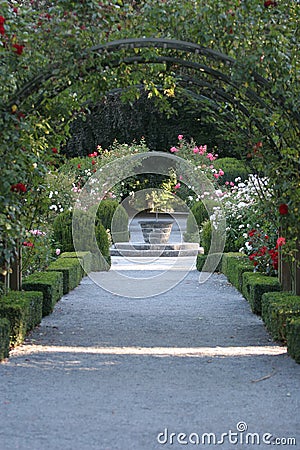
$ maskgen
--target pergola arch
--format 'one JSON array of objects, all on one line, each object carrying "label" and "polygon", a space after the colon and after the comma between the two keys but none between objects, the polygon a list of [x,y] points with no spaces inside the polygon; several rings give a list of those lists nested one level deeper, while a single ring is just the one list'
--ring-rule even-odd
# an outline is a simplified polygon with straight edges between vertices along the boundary
[{"label": "pergola arch", "polygon": [[[253,70],[250,75],[252,80],[251,87],[245,85],[243,77],[236,78],[236,70],[240,67],[243,74],[243,65],[232,57],[195,43],[163,38],[132,38],[118,40],[96,45],[82,51],[75,61],[76,70],[72,71],[73,67],[67,63],[55,63],[45,68],[37,75],[23,84],[9,99],[7,103],[7,111],[11,111],[13,105],[21,106],[33,97],[35,102],[44,97],[55,97],[69,88],[74,82],[76,90],[80,84],[80,67],[86,65],[91,74],[99,72],[99,78],[106,67],[116,68],[122,65],[144,65],[161,64],[174,71],[176,80],[186,93],[203,102],[210,102],[214,113],[218,114],[218,105],[230,105],[244,117],[245,125],[249,124],[249,131],[253,124],[264,136],[275,150],[277,160],[282,158],[280,148],[282,141],[286,143],[293,142],[293,136],[289,136],[291,130],[298,137],[300,133],[300,112],[291,107],[282,97],[276,97],[272,90],[272,83]],[[283,134],[276,124],[272,127],[277,138],[275,142],[265,123],[265,116],[271,117],[273,112],[280,112],[285,120],[283,125],[286,129]],[[235,115],[227,112],[228,122],[234,122]],[[261,111],[260,117],[254,118],[256,111]],[[27,112],[30,112],[31,103],[27,103]],[[238,123],[235,130],[239,129]],[[287,156],[293,161],[293,157]]]},{"label": "pergola arch", "polygon": [[[91,58],[93,63],[89,66],[89,72],[94,73],[101,68],[117,68],[123,64],[132,65],[162,64],[176,73],[176,80],[180,86],[189,86],[189,90],[193,91],[197,88],[195,94],[201,99],[201,94],[217,103],[231,104],[234,110],[241,112],[245,119],[245,123],[249,120],[267,138],[272,147],[278,147],[260,120],[252,117],[251,109],[258,108],[263,111],[265,115],[271,115],[274,109],[279,107],[284,115],[291,118],[289,125],[297,129],[300,122],[300,113],[289,108],[282,99],[275,99],[271,91],[271,83],[253,70],[251,75],[258,89],[246,87],[233,76],[234,71],[238,63],[234,58],[217,51],[199,45],[195,43],[172,39],[158,38],[130,38],[99,44],[83,51],[78,61],[78,65],[86,59]],[[70,87],[69,82],[77,82],[76,75],[72,80],[72,76],[68,71],[68,66],[53,64],[21,87],[11,98],[9,102],[9,107],[14,104],[20,105],[32,95],[40,92],[40,101],[44,98],[43,87],[47,86],[47,97],[54,97]],[[140,51],[145,51],[149,54],[140,54]],[[201,58],[204,60],[199,61],[194,59]],[[170,52],[175,52],[175,55],[170,55]],[[281,136],[280,130],[276,132]],[[197,89],[204,91],[199,93]],[[127,55],[128,52],[133,54]]]}]

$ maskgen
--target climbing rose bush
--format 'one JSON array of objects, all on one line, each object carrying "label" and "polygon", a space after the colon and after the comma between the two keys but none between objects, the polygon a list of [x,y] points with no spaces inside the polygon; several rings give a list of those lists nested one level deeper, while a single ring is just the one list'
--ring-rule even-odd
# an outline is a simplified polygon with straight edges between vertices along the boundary
[{"label": "climbing rose bush", "polygon": [[279,249],[287,243],[284,237],[280,237],[270,236],[264,233],[263,229],[253,229],[248,232],[248,239],[246,247],[246,252],[249,256],[249,260],[253,263],[254,271],[261,272],[268,275],[277,275],[278,271],[278,267]]}]

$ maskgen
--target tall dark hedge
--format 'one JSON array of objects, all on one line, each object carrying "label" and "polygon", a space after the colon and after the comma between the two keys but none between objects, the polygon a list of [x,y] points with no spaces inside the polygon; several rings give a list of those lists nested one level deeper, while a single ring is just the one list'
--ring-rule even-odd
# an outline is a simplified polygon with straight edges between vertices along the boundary
[{"label": "tall dark hedge", "polygon": [[207,122],[207,114],[199,109],[185,103],[180,104],[178,100],[170,99],[171,105],[178,111],[169,118],[166,113],[159,111],[153,99],[148,99],[147,94],[143,93],[138,100],[132,103],[121,101],[119,94],[110,95],[100,104],[92,106],[89,114],[82,118],[77,118],[71,125],[71,136],[62,152],[69,157],[84,156],[95,150],[98,144],[107,149],[115,139],[121,143],[131,143],[135,140],[139,141],[143,136],[149,148],[154,151],[164,151],[177,144],[177,134],[182,134],[187,138],[194,138],[198,144],[207,144],[210,150],[217,146],[220,156],[236,156],[232,146],[224,142],[223,138],[216,125]]}]

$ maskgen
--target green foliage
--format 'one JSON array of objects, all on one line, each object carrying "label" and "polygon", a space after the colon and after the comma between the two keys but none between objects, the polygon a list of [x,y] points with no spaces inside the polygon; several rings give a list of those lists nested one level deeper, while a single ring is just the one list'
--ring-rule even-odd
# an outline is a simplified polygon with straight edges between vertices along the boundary
[{"label": "green foliage", "polygon": [[97,210],[97,217],[106,229],[111,229],[111,225],[114,214],[119,205],[119,203],[117,200],[105,199],[101,201]]},{"label": "green foliage", "polygon": [[15,346],[21,344],[25,337],[26,333],[40,323],[42,316],[43,294],[40,292],[23,292],[11,291],[0,299],[0,317],[8,319],[10,323],[10,345]]},{"label": "green foliage", "polygon": [[[54,221],[53,226],[53,238],[62,252],[73,252],[75,251],[74,247],[72,229],[72,225],[74,227],[74,231],[76,234],[76,250],[81,251],[88,251],[95,252],[95,247],[92,234],[91,233],[93,220],[93,216],[84,212],[75,210],[74,212],[69,211],[59,214]],[[105,257],[109,257],[109,242],[106,230],[99,220],[94,226],[96,242],[102,255]],[[82,230],[86,230],[86,233],[82,234]]]},{"label": "green foliage", "polygon": [[[128,215],[124,207],[116,200],[105,199],[100,202],[97,212],[97,218],[103,225],[106,230],[110,230],[112,236],[113,242],[126,242],[129,240],[128,225]],[[105,256],[109,256],[106,253]]]},{"label": "green foliage", "polygon": [[230,282],[239,290],[242,291],[242,276],[244,272],[249,272],[252,270],[252,266],[249,262],[248,258],[244,255],[240,253],[225,253],[223,256],[222,271],[227,277]]},{"label": "green foliage", "polygon": [[63,276],[63,294],[67,294],[71,290],[78,286],[80,282],[82,277],[82,273],[80,264],[78,260],[74,258],[59,258],[59,259],[51,263],[47,269],[49,271],[62,272]]},{"label": "green foliage", "polygon": [[97,243],[99,249],[104,258],[109,258],[110,253],[109,246],[109,242],[107,232],[105,228],[102,224],[103,223],[98,223],[96,226],[95,231]]},{"label": "green foliage", "polygon": [[128,229],[129,225],[129,218],[127,213],[125,209],[122,205],[119,205],[117,209],[115,211],[112,221],[110,230],[113,242],[128,242],[129,240],[129,233]]},{"label": "green foliage", "polygon": [[[170,109],[175,112],[161,111],[153,98],[148,98],[148,92],[138,91],[138,98],[126,103],[121,100],[121,95],[117,92],[107,97],[104,101],[92,106],[87,114],[74,120],[70,126],[70,137],[62,151],[69,157],[88,155],[99,144],[104,148],[109,148],[115,139],[119,142],[130,144],[135,140],[139,140],[143,137],[147,145],[151,151],[160,151],[170,148],[177,136],[179,131],[190,139],[192,137],[198,142],[206,143],[211,148],[218,147],[222,148],[222,155],[227,155],[229,146],[224,141],[223,136],[218,131],[218,124],[207,121],[205,113],[200,109],[194,107],[194,102],[187,97],[183,98],[177,97],[166,97]],[[234,149],[230,148],[230,154],[235,153]]]},{"label": "green foliage", "polygon": [[286,330],[287,338],[287,346],[288,352],[291,357],[295,359],[296,362],[300,364],[300,319],[298,318],[294,318],[287,321],[287,332]]},{"label": "green foliage", "polygon": [[10,324],[8,320],[6,319],[0,318],[0,361],[6,358],[8,358],[9,354],[10,338]]},{"label": "green foliage", "polygon": [[207,268],[206,268],[208,272],[219,272],[221,271],[222,259],[222,255],[218,253],[213,253],[209,255],[197,255],[196,266],[196,267],[198,271],[202,271],[205,263],[207,262],[208,263]]},{"label": "green foliage", "polygon": [[89,273],[92,269],[92,265],[93,257],[91,252],[87,251],[84,251],[80,252],[66,252],[61,254],[59,258],[76,258],[80,260],[82,269],[82,276]]},{"label": "green foliage", "polygon": [[195,215],[194,214],[190,212],[187,218],[186,228],[186,232],[184,234],[184,241],[187,242],[200,242],[199,228],[195,219]]},{"label": "green foliage", "polygon": [[23,290],[28,291],[38,291],[43,293],[43,300],[42,315],[45,316],[51,313],[57,301],[62,297],[63,293],[63,274],[59,272],[37,272],[29,276],[24,279],[22,285]]},{"label": "green foliage", "polygon": [[[244,159],[248,158],[255,169],[269,178],[273,188],[272,200],[275,209],[282,203],[287,203],[289,210],[287,217],[280,217],[280,226],[284,228],[287,244],[282,251],[293,259],[296,253],[296,240],[299,235],[299,147],[299,27],[300,3],[295,1],[285,1],[266,6],[262,0],[235,2],[229,8],[227,0],[199,2],[185,0],[174,5],[174,0],[145,0],[134,2],[118,2],[117,8],[110,2],[91,0],[87,2],[52,2],[48,17],[48,2],[24,2],[16,15],[9,2],[1,1],[1,14],[5,19],[0,52],[3,70],[1,70],[0,127],[1,134],[0,155],[1,190],[0,195],[0,262],[5,272],[18,242],[22,238],[34,219],[47,218],[48,200],[44,183],[46,174],[61,162],[59,152],[69,132],[69,124],[74,118],[88,114],[92,98],[96,105],[109,92],[118,88],[122,98],[132,102],[140,96],[140,85],[145,91],[145,97],[154,99],[161,109],[170,112],[170,104],[167,100],[175,95],[181,102],[181,110],[201,110],[202,116],[195,119],[201,124],[202,117],[230,143],[230,150],[240,150]],[[186,59],[178,49],[166,50],[162,44],[160,48],[125,48],[121,46],[113,53],[87,50],[98,43],[141,36],[146,37],[165,37],[192,42],[207,50],[200,55],[189,52],[187,66],[178,65],[178,58]],[[22,182],[26,187],[26,192],[14,192],[10,185]],[[139,64],[126,64],[126,57],[139,57]],[[113,126],[117,133],[120,124],[114,122]],[[58,148],[58,154],[52,154],[51,148]],[[210,54],[210,49],[219,53]]]},{"label": "green foliage", "polygon": [[250,167],[248,166],[242,161],[232,157],[223,157],[225,158],[220,158],[215,161],[214,165],[216,169],[221,169],[224,171],[224,175],[218,179],[219,183],[223,185],[227,182],[234,182],[238,177],[242,181],[246,180],[251,172]]},{"label": "green foliage", "polygon": [[53,243],[50,232],[45,232],[37,229],[35,230],[31,230],[26,233],[26,237],[22,245],[22,274],[25,276],[30,274],[38,270],[44,270],[54,258],[53,255]]},{"label": "green foliage", "polygon": [[198,228],[201,228],[203,222],[209,218],[207,210],[203,202],[202,201],[198,201],[192,206],[191,210],[195,218]]},{"label": "green foliage", "polygon": [[221,268],[223,273],[228,277],[228,275],[230,268],[231,267],[236,264],[236,265],[240,263],[239,262],[245,259],[245,255],[241,253],[237,252],[226,252],[223,254],[222,261],[222,266]]},{"label": "green foliage", "polygon": [[201,245],[204,249],[204,254],[208,254],[211,246],[212,230],[211,222],[208,220],[207,220],[203,222],[202,227],[200,234],[200,243]]},{"label": "green foliage", "polygon": [[262,295],[262,318],[268,330],[271,334],[273,339],[286,342],[286,329],[287,321],[292,318],[300,317],[300,296],[296,296],[290,293],[284,292],[271,292]]},{"label": "green foliage", "polygon": [[58,215],[55,219],[53,223],[53,238],[56,244],[62,252],[73,252],[74,250],[72,235],[72,221],[73,213],[69,210]]},{"label": "green foliage", "polygon": [[249,301],[252,311],[257,314],[261,315],[262,305],[262,295],[267,292],[281,291],[281,286],[279,282],[277,277],[272,277],[264,275],[260,273],[244,272],[242,276],[242,292],[245,298]]}]

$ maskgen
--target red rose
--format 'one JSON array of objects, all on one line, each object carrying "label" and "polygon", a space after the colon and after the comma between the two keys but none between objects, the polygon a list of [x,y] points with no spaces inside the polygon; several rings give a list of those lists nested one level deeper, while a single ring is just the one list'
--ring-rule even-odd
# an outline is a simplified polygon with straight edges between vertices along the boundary
[{"label": "red rose", "polygon": [[283,215],[287,215],[288,213],[288,205],[286,204],[280,204],[278,209],[280,214]]},{"label": "red rose", "polygon": [[58,152],[57,148],[52,148],[52,152],[55,154],[59,153]]},{"label": "red rose", "polygon": [[4,25],[6,19],[2,16],[0,14],[0,25]]},{"label": "red rose", "polygon": [[276,244],[276,248],[280,247],[285,244],[286,244],[286,239],[283,237],[279,237],[277,240]]},{"label": "red rose", "polygon": [[79,170],[81,168],[81,164],[78,164],[77,167]]},{"label": "red rose", "polygon": [[264,246],[260,248],[259,251],[259,256],[263,256],[265,255],[267,251],[267,247],[265,246]]},{"label": "red rose", "polygon": [[22,244],[23,246],[28,247],[34,247],[34,244],[31,242],[24,241]]},{"label": "red rose", "polygon": [[25,114],[21,112],[18,112],[17,115],[18,119],[20,120],[25,118]]},{"label": "red rose", "polygon": [[13,192],[21,192],[25,193],[27,190],[26,186],[22,183],[16,183],[18,184],[11,185],[10,191],[11,190]]},{"label": "red rose", "polygon": [[3,36],[5,34],[5,30],[3,25],[1,23],[0,26],[0,34]]},{"label": "red rose", "polygon": [[95,165],[96,163],[96,161],[94,160],[92,160],[92,165]]},{"label": "red rose", "polygon": [[17,44],[13,44],[12,46],[15,50],[15,53],[19,54],[17,55],[22,55],[24,47],[24,45]]},{"label": "red rose", "polygon": [[278,260],[273,260],[273,263],[272,263],[274,270],[278,270]]},{"label": "red rose", "polygon": [[253,229],[252,230],[248,232],[248,236],[251,237],[253,237],[255,235],[256,231],[257,230]]},{"label": "red rose", "polygon": [[273,7],[277,6],[277,5],[276,1],[270,0],[266,0],[264,3],[264,7],[266,8],[271,6],[275,6]]}]

